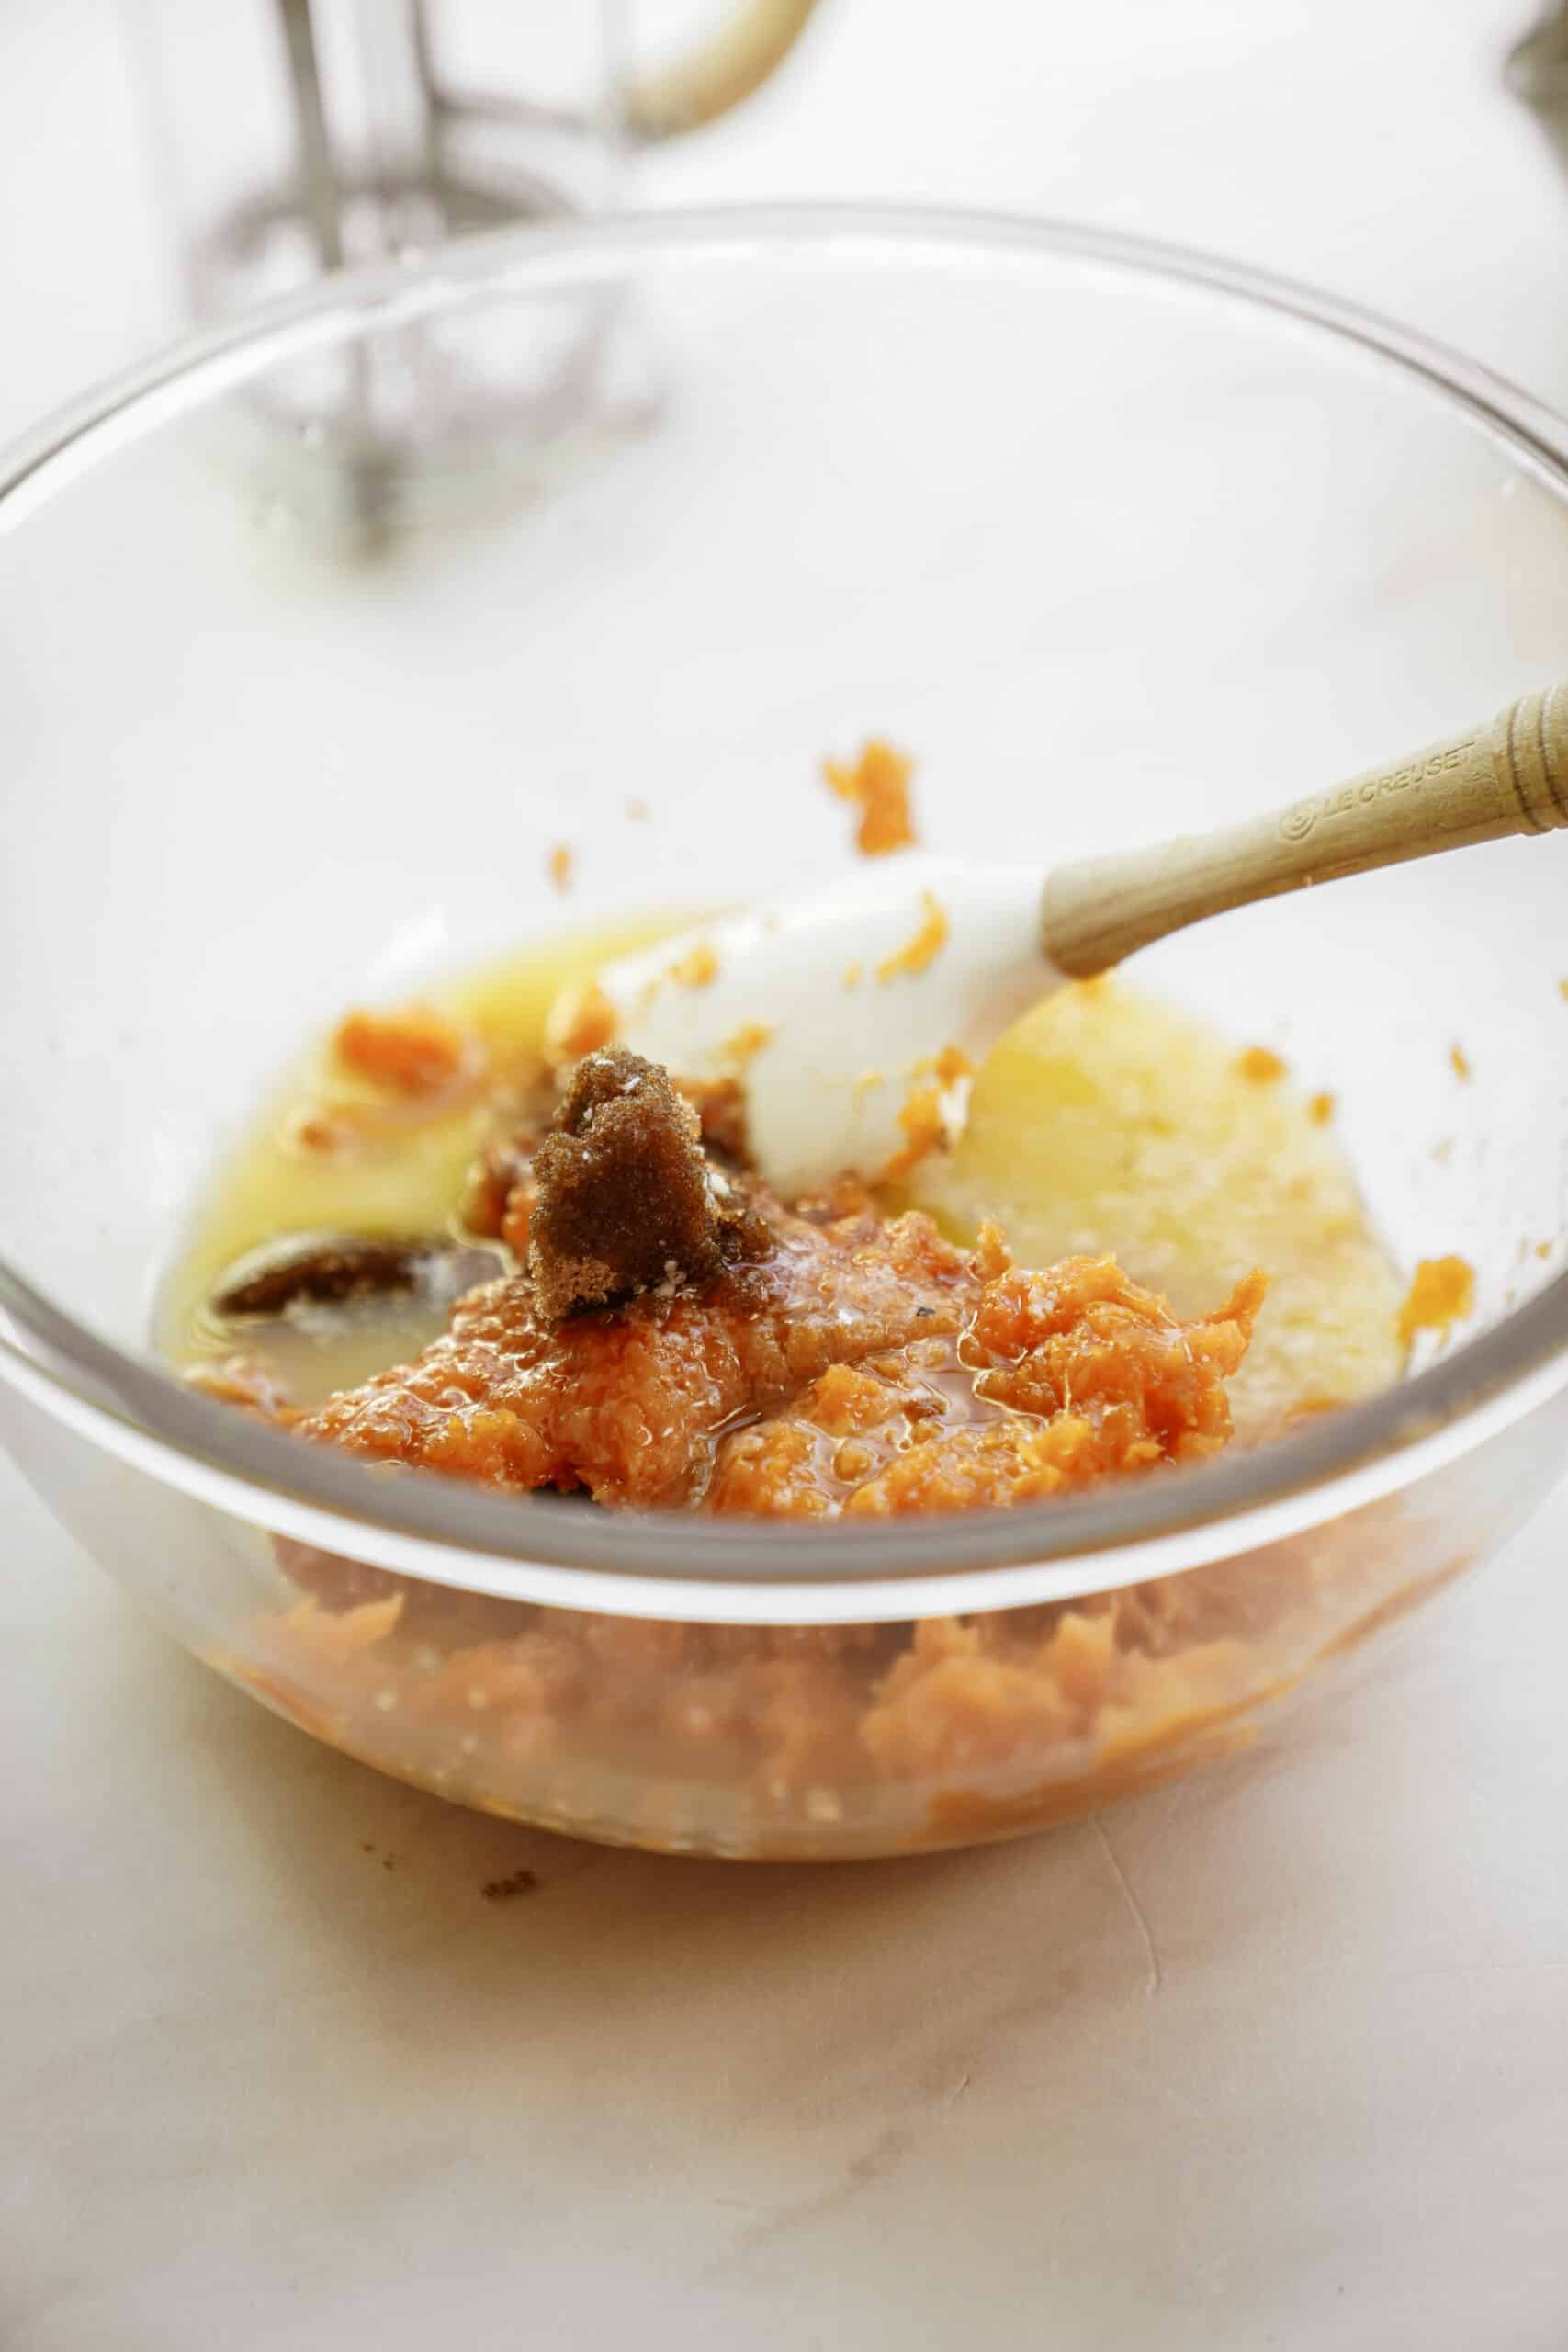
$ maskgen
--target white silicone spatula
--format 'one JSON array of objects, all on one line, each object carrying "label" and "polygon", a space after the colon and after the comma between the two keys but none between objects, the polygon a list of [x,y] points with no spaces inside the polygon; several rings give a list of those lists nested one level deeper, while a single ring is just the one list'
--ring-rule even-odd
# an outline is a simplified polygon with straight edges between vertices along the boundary
[{"label": "white silicone spatula", "polygon": [[787,1195],[850,1169],[874,1180],[909,1141],[899,1113],[942,1080],[931,1065],[945,1046],[976,1060],[1017,1016],[1065,981],[1109,970],[1140,947],[1222,911],[1303,887],[1485,841],[1568,827],[1568,684],[1513,702],[1493,720],[1239,826],[1043,871],[945,862],[906,854],[866,865],[822,893],[757,905],[605,967],[598,983],[615,1013],[617,1041],[687,1077],[737,1074],[745,1083],[750,1144],[763,1173]]}]

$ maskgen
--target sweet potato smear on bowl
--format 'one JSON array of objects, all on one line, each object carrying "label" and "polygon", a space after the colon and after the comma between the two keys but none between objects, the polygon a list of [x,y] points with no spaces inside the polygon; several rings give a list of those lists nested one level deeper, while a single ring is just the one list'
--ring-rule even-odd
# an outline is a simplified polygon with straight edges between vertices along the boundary
[{"label": "sweet potato smear on bowl", "polygon": [[887,1220],[858,1184],[786,1209],[755,1178],[725,1173],[703,1151],[697,1118],[650,1065],[612,1050],[581,1063],[555,1124],[515,1179],[531,1193],[527,1271],[485,1285],[458,1303],[449,1330],[415,1359],[335,1396],[298,1425],[302,1434],[380,1457],[516,1490],[583,1490],[599,1504],[812,1517],[946,1511],[1042,1498],[1102,1476],[1201,1459],[1224,1446],[1232,1430],[1224,1383],[1244,1357],[1265,1283],[1251,1274],[1213,1316],[1186,1325],[1107,1257],[1070,1259],[1039,1272],[1015,1268],[994,1227],[970,1251],[952,1245],[920,1212]]}]

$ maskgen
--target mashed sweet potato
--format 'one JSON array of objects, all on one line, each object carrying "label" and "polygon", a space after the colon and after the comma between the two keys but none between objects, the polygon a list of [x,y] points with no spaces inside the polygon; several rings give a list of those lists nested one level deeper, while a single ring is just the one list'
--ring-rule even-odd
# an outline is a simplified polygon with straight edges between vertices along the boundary
[{"label": "mashed sweet potato", "polygon": [[1015,1267],[993,1227],[972,1252],[953,1247],[920,1212],[886,1219],[858,1186],[788,1211],[753,1178],[730,1178],[705,1158],[697,1113],[638,1057],[608,1049],[581,1062],[552,1125],[512,1177],[531,1197],[527,1267],[460,1300],[447,1332],[416,1359],[336,1396],[298,1424],[300,1433],[381,1458],[517,1490],[583,1490],[598,1504],[813,1517],[948,1511],[1040,1499],[1090,1481],[1205,1458],[1232,1433],[1224,1383],[1243,1360],[1265,1283],[1254,1273],[1213,1317],[1184,1325],[1108,1258],[1076,1258],[1038,1272]]}]

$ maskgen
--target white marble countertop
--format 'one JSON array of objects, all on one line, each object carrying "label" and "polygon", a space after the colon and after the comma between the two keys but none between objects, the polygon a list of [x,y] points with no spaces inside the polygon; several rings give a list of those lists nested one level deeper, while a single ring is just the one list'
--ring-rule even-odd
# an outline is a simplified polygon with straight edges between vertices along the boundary
[{"label": "white marble countertop", "polygon": [[[1386,2352],[1558,2352],[1568,2339],[1568,1748],[1563,1719],[1565,1494],[1486,1572],[1385,1642],[1246,1760],[1093,1823],[1005,1849],[874,1868],[739,1870],[595,1851],[449,1810],[317,1747],[204,1673],[150,1630],[0,1466],[0,2343],[6,2352],[412,2352],[430,2344],[580,2350],[622,2341],[761,2352],[896,2346]],[[1242,253],[1403,313],[1558,400],[1568,400],[1568,187],[1496,76],[1517,16],[1495,0],[1101,0],[1095,9],[835,0],[794,73],[744,119],[644,169],[647,194],[922,194],[1070,212]],[[59,0],[0,23],[0,187],[10,234],[0,266],[0,430],[125,357],[159,331],[161,280],[107,0]],[[526,1862],[540,1883],[526,1899],[488,1904],[479,1884]]]}]

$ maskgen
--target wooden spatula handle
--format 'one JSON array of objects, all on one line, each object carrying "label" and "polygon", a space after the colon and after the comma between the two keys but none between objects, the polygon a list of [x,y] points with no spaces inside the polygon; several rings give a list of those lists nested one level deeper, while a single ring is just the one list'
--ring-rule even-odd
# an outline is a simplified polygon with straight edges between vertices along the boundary
[{"label": "wooden spatula handle", "polygon": [[1310,885],[1479,842],[1568,827],[1568,683],[1509,704],[1494,720],[1232,829],[1068,865],[1053,874],[1044,891],[1044,943],[1047,955],[1066,974],[1081,978],[1111,967],[1134,950],[1213,914]]}]

